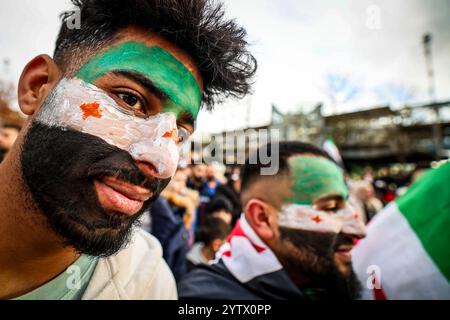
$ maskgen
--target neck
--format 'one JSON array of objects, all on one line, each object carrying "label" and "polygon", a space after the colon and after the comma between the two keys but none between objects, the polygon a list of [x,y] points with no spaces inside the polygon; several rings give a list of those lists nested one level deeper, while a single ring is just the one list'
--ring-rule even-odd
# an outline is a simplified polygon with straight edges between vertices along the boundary
[{"label": "neck", "polygon": [[53,232],[47,224],[45,217],[35,204],[29,191],[22,181],[19,160],[19,148],[16,144],[0,165],[0,235],[0,283],[7,284],[0,286],[0,298],[12,298],[28,292],[47,282],[62,272],[77,259],[78,255],[73,248],[64,246],[59,236]]},{"label": "neck", "polygon": [[204,245],[201,250],[202,255],[209,261],[209,260],[213,260],[215,258],[215,254],[212,249],[211,250],[209,246]]}]

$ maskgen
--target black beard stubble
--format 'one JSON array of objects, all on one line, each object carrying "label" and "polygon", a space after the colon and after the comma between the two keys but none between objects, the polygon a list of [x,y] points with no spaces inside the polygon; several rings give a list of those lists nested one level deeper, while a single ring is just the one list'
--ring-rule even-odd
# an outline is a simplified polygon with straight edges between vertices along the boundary
[{"label": "black beard stubble", "polygon": [[339,270],[335,260],[334,254],[340,245],[353,243],[353,239],[349,236],[333,233],[324,233],[280,227],[280,233],[281,239],[279,251],[279,256],[280,262],[292,272],[293,270],[303,277],[308,280],[308,287],[324,291],[321,298],[328,299],[347,300],[356,299],[360,296],[361,286],[350,263],[348,274],[344,274]]},{"label": "black beard stubble", "polygon": [[[94,256],[108,256],[114,254],[126,245],[130,238],[133,225],[137,224],[138,219],[151,205],[171,179],[157,179],[144,176],[128,153],[114,146],[95,136],[68,129],[50,127],[34,121],[26,135],[21,154],[22,177],[34,200],[45,216],[51,229],[63,238],[64,245],[73,247],[81,253]],[[124,181],[147,188],[153,192],[152,198],[145,202],[140,211],[131,217],[117,212],[106,212],[99,204],[93,183],[94,179],[103,176],[112,176]]]}]

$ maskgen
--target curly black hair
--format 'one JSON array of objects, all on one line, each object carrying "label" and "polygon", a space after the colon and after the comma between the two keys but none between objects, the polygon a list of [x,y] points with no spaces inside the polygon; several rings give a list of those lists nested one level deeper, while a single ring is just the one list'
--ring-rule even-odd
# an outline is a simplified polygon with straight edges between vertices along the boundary
[{"label": "curly black hair", "polygon": [[[67,11],[61,14],[62,24],[56,43],[54,58],[57,64],[67,73],[70,66],[87,49],[99,50],[112,42],[119,31],[129,26],[136,26],[158,34],[162,36],[187,52],[196,64],[201,74],[204,84],[203,102],[209,110],[214,104],[230,96],[241,98],[250,92],[253,77],[256,71],[257,65],[255,58],[248,50],[247,34],[244,28],[240,26],[232,19],[226,19],[223,4],[210,0],[72,0],[76,10]],[[72,20],[77,11],[80,16],[81,28],[69,28],[67,22]]]}]

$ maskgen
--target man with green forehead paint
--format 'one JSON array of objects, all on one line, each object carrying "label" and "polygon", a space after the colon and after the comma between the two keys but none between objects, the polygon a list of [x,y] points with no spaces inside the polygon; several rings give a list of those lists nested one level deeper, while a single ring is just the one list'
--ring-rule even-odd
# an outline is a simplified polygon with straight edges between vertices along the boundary
[{"label": "man with green forehead paint", "polygon": [[180,298],[239,299],[356,299],[360,291],[360,285],[353,271],[350,252],[355,240],[365,236],[365,227],[359,215],[347,204],[348,192],[342,171],[324,151],[312,145],[299,142],[281,142],[279,146],[279,172],[273,176],[260,175],[264,165],[260,163],[254,164],[247,162],[242,169],[242,192],[241,196],[244,212],[227,241],[220,250],[213,265],[199,267],[186,276],[178,286]]},{"label": "man with green forehead paint", "polygon": [[[202,105],[211,110],[216,101],[229,96],[242,97],[248,94],[257,63],[247,48],[244,29],[233,20],[227,20],[221,4],[211,0],[72,0],[76,8],[63,14],[53,58],[43,54],[32,59],[24,69],[18,85],[18,99],[21,110],[30,117],[14,145],[0,166],[0,257],[0,299],[174,299],[178,297],[174,279],[162,256],[161,246],[156,239],[139,228],[139,219],[152,205],[174,174],[178,163],[180,147],[194,131],[196,118]],[[80,28],[73,25],[78,16],[82,18]]]}]

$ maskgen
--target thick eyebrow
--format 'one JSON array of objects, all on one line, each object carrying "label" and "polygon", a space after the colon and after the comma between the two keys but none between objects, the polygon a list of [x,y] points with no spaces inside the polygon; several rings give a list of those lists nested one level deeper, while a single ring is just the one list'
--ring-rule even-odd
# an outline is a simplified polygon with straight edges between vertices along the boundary
[{"label": "thick eyebrow", "polygon": [[166,93],[154,85],[152,81],[150,79],[143,75],[139,73],[133,71],[125,70],[114,70],[116,71],[111,71],[111,74],[118,76],[122,76],[126,78],[139,84],[147,90],[153,94],[159,99],[163,101],[169,100],[168,99],[168,97]]},{"label": "thick eyebrow", "polygon": [[[167,101],[169,99],[166,93],[154,85],[152,81],[148,78],[141,74],[133,71],[125,70],[115,70],[110,73],[117,76],[122,76],[126,78],[139,84],[147,90],[153,94],[159,99],[163,101]],[[195,130],[195,118],[189,111],[185,111],[180,114],[179,119],[181,122],[191,126]]]}]

